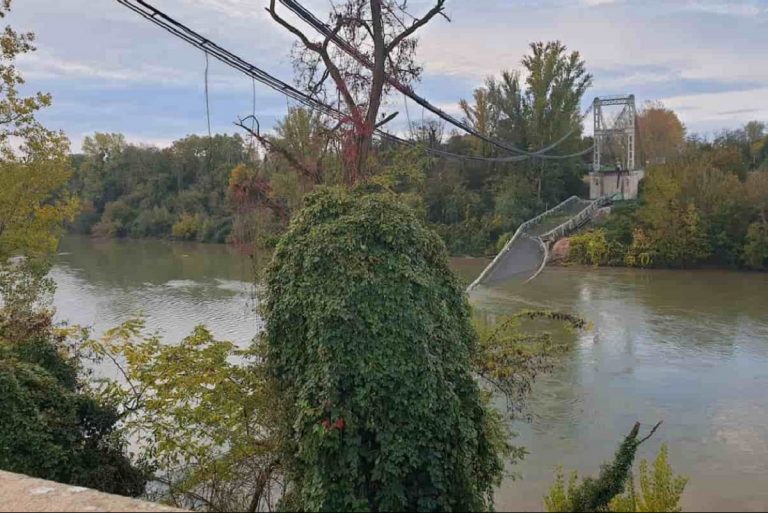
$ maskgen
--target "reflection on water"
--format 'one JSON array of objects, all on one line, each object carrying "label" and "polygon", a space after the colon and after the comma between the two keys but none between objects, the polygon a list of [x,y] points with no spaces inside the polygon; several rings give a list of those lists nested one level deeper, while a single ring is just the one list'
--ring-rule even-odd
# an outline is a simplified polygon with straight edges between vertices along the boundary
[{"label": "reflection on water", "polygon": [[[554,372],[538,381],[530,401],[531,422],[514,426],[520,435],[516,442],[527,447],[531,455],[516,468],[524,480],[505,483],[498,495],[498,508],[539,510],[556,464],[594,474],[636,420],[648,425],[664,419],[662,430],[641,449],[641,457],[653,457],[662,441],[669,442],[672,467],[691,478],[683,503],[687,510],[763,510],[768,508],[768,397],[768,275],[710,271],[701,272],[570,269],[549,269],[529,285],[474,291],[470,300],[481,315],[491,318],[525,308],[551,308],[576,313],[592,322],[593,328],[581,335],[574,351],[564,357]],[[168,340],[179,340],[200,322],[209,325],[217,336],[246,345],[262,326],[254,308],[247,261],[224,246],[167,243],[155,241],[95,241],[70,237],[64,241],[54,275],[59,285],[56,301],[60,318],[105,330],[142,310],[151,328],[161,329]],[[452,266],[465,282],[472,281],[487,261],[455,258]]]},{"label": "reflection on water", "polygon": [[581,336],[576,350],[563,358],[557,370],[537,383],[530,401],[533,422],[516,426],[521,435],[517,441],[531,450],[528,459],[518,467],[524,481],[506,483],[498,497],[498,508],[539,509],[556,464],[594,474],[603,460],[610,458],[618,442],[636,420],[648,425],[664,419],[663,429],[641,450],[641,457],[652,458],[662,441],[669,442],[673,468],[691,478],[683,504],[688,510],[765,510],[768,506],[768,490],[765,486],[768,469],[768,295],[768,275],[714,271],[642,271],[619,269],[549,269],[531,284],[473,293],[474,308],[500,313],[523,307],[543,307],[574,312],[593,322],[593,328]]},{"label": "reflection on water", "polygon": [[160,330],[168,341],[177,341],[189,334],[196,325],[204,323],[220,338],[246,344],[256,335],[262,323],[254,311],[256,304],[249,278],[250,268],[247,260],[227,246],[153,241],[95,240],[68,236],[61,244],[61,250],[52,273],[58,285],[55,301],[58,317],[73,323],[93,326],[97,334],[140,313],[144,315],[150,330]]}]

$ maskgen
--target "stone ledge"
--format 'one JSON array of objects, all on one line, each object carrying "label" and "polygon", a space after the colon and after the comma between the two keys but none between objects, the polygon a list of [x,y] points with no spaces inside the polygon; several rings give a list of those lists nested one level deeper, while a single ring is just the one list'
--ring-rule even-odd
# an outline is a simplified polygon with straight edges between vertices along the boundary
[{"label": "stone ledge", "polygon": [[171,512],[180,510],[157,504],[104,493],[93,490],[30,477],[23,475],[0,471],[0,512],[27,512],[31,511],[48,512],[138,512],[158,511]]}]

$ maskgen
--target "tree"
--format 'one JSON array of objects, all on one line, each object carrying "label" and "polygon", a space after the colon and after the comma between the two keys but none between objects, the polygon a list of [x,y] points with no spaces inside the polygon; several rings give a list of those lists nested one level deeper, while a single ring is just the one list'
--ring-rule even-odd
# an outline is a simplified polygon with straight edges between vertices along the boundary
[{"label": "tree", "polygon": [[523,111],[524,105],[523,91],[521,87],[521,80],[519,71],[503,71],[500,79],[490,78],[486,81],[490,102],[496,111],[496,136],[500,139],[518,145],[526,145],[526,125]]},{"label": "tree", "polygon": [[[530,44],[531,53],[523,57],[522,65],[527,72],[523,111],[526,121],[526,137],[530,148],[543,148],[570,131],[575,131],[570,141],[578,141],[581,131],[581,121],[580,106],[583,95],[592,83],[592,75],[587,73],[585,63],[577,50],[567,54],[567,47],[558,41],[544,43],[540,42]],[[537,182],[538,196],[541,200],[546,175],[550,168],[560,164],[549,164],[543,161],[538,165]],[[569,148],[572,143],[559,146],[561,151]]]},{"label": "tree", "polygon": [[639,161],[645,165],[654,164],[662,164],[673,158],[680,156],[684,148],[686,129],[675,112],[667,108],[660,102],[646,102],[636,118],[638,137]]},{"label": "tree", "polygon": [[[468,121],[483,132],[526,149],[534,150],[545,147],[562,138],[567,134],[572,134],[558,145],[558,152],[564,154],[576,152],[581,144],[581,101],[592,80],[578,51],[568,52],[566,46],[559,41],[530,43],[530,54],[523,56],[522,63],[526,76],[523,88],[520,72],[503,72],[500,79],[489,78],[483,87],[476,89],[474,106],[463,100],[460,105]],[[524,170],[529,180],[535,184],[535,193],[539,203],[559,201],[566,190],[581,180],[582,172],[574,168],[572,158],[561,161],[549,161],[542,159],[533,159],[520,164],[508,164],[499,167],[504,170]],[[490,156],[491,149],[482,144],[479,149]]]},{"label": "tree", "polygon": [[[664,442],[653,464],[653,472],[649,472],[647,460],[642,459],[639,466],[640,482],[640,492],[636,490],[631,476],[628,477],[623,494],[617,495],[607,503],[602,500],[597,508],[589,511],[607,511],[632,513],[639,512],[681,512],[680,501],[688,481],[686,477],[675,475],[668,462],[668,447]],[[577,506],[574,501],[578,496],[580,487],[578,483],[578,477],[576,473],[571,474],[566,488],[562,471],[560,468],[545,500],[545,506],[548,512],[563,512],[574,511]]]},{"label": "tree", "polygon": [[52,309],[47,308],[54,286],[43,270],[20,263],[0,268],[0,294],[4,300],[0,311],[0,391],[0,469],[124,495],[137,496],[143,493],[146,480],[146,468],[141,465],[134,466],[125,454],[126,442],[117,429],[119,415],[110,403],[99,401],[88,389],[77,348],[83,336],[79,329],[54,326]]},{"label": "tree", "polygon": [[743,259],[746,266],[751,269],[758,270],[765,270],[768,266],[768,223],[764,220],[750,224],[747,233],[745,244],[743,250]]},{"label": "tree", "polygon": [[562,472],[557,473],[556,480],[545,500],[546,509],[550,512],[591,512],[608,511],[613,500],[625,491],[626,484],[631,481],[631,469],[638,447],[655,433],[661,423],[657,424],[646,437],[639,439],[640,422],[636,424],[620,445],[612,462],[603,465],[597,478],[586,477],[579,483],[576,474],[572,475],[567,490],[564,486]]},{"label": "tree", "polygon": [[263,307],[267,364],[279,411],[278,426],[288,486],[282,507],[297,510],[419,510],[487,510],[492,508],[493,489],[501,480],[506,434],[499,417],[485,401],[472,376],[472,359],[477,350],[477,340],[469,319],[469,308],[461,288],[448,268],[444,246],[398,199],[388,194],[347,193],[336,189],[326,189],[312,194],[279,243],[267,274]]},{"label": "tree", "polygon": [[639,492],[635,489],[634,482],[629,483],[628,490],[623,496],[615,497],[610,506],[611,511],[632,513],[639,512],[677,512],[681,511],[680,501],[689,478],[674,474],[668,460],[668,444],[663,443],[657,456],[653,463],[653,469],[652,474],[648,468],[648,463],[646,459],[641,460],[639,467],[639,481],[640,487]]},{"label": "tree", "polygon": [[[576,153],[583,148],[580,106],[584,93],[592,81],[578,52],[569,52],[561,42],[531,43],[529,54],[522,58],[525,80],[521,71],[504,71],[499,78],[490,77],[474,93],[474,103],[462,99],[460,105],[467,123],[483,134],[529,150],[539,149],[560,141],[553,153],[565,154]],[[553,160],[533,158],[520,162],[442,163],[442,169],[436,170],[434,180],[427,182],[442,184],[457,174],[467,192],[463,193],[468,198],[457,202],[449,211],[462,211],[460,222],[444,223],[438,228],[452,252],[479,254],[492,252],[499,241],[509,237],[522,221],[573,194],[581,194],[585,186],[582,179],[585,169],[580,159],[575,157]],[[454,136],[448,142],[447,149],[454,152],[493,157],[507,155],[470,136]],[[428,187],[426,192],[443,203],[450,198],[435,194]],[[470,198],[474,201],[471,210],[463,206]],[[462,192],[452,196],[459,200]]]},{"label": "tree", "polygon": [[[62,133],[52,132],[40,124],[35,117],[36,112],[51,104],[51,95],[39,93],[24,98],[18,90],[25,82],[13,63],[19,55],[34,51],[34,35],[30,33],[19,33],[7,26],[0,36],[0,262],[5,262],[9,255],[20,253],[36,257],[47,255],[54,250],[65,221],[71,218],[78,205],[65,189],[70,172],[67,140]],[[10,10],[11,0],[3,0],[0,4],[0,17],[4,18]]]},{"label": "tree", "polygon": [[[466,122],[479,133],[487,137],[491,137],[496,128],[495,110],[490,101],[490,94],[488,88],[482,87],[474,90],[474,105],[470,105],[466,100],[460,100],[459,106],[464,114]],[[491,156],[491,150],[490,144],[478,138],[472,138],[472,142],[475,147],[475,154],[479,156]]]},{"label": "tree", "polygon": [[[379,113],[393,81],[405,87],[420,76],[422,68],[415,63],[416,32],[438,15],[443,15],[445,0],[437,0],[434,6],[422,17],[407,23],[405,11],[406,2],[402,0],[346,0],[333,8],[330,18],[331,33],[322,40],[314,41],[277,12],[275,0],[270,0],[268,11],[275,21],[299,39],[294,52],[296,66],[300,74],[299,78],[309,92],[324,99],[339,98],[335,106],[346,114],[341,121],[345,182],[351,185],[370,176],[372,165],[371,158],[374,130],[392,119],[394,115],[379,117]],[[341,38],[355,49],[351,53],[333,41],[337,38]],[[330,95],[325,83],[330,77],[335,91]]]},{"label": "tree", "polygon": [[111,330],[99,339],[88,341],[85,347],[101,359],[112,363],[121,381],[101,381],[98,394],[106,401],[119,405],[123,429],[137,443],[139,458],[154,468],[153,479],[161,486],[155,486],[153,497],[180,508],[220,512],[231,511],[257,512],[271,510],[282,492],[281,468],[273,430],[273,407],[274,400],[265,384],[264,366],[260,364],[258,347],[248,350],[239,350],[230,342],[216,340],[206,327],[199,326],[178,344],[166,344],[155,335],[147,334],[142,319],[133,319]]}]

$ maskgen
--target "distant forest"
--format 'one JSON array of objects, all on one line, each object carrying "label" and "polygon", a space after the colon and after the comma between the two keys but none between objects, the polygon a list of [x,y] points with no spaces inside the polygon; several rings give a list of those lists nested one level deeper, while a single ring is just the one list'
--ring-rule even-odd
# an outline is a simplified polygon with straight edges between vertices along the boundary
[{"label": "distant forest", "polygon": [[[72,156],[74,170],[70,188],[82,199],[82,211],[70,230],[99,237],[153,237],[223,243],[233,241],[242,200],[236,197],[238,181],[259,177],[276,209],[256,209],[249,220],[256,221],[260,243],[267,245],[284,229],[288,215],[300,205],[303,195],[316,186],[276,152],[263,152],[240,135],[188,136],[163,149],[131,144],[120,134],[96,134],[83,142],[83,153]],[[442,236],[452,254],[490,255],[520,223],[571,195],[586,195],[584,180],[591,155],[554,164],[524,162],[511,164],[457,162],[430,158],[423,151],[382,146],[379,150],[384,164],[376,181],[402,194]],[[768,141],[762,123],[751,123],[739,130],[725,131],[712,140],[684,136],[683,124],[668,122],[675,115],[659,105],[649,105],[640,114],[642,159],[659,168],[672,167],[672,160],[706,158],[711,165],[746,182],[748,172],[768,167]],[[316,155],[319,120],[299,108],[288,115],[270,139],[275,146],[302,149],[306,161],[325,170],[321,183],[331,184],[341,179],[333,174],[335,156],[331,150]],[[479,155],[492,153],[470,137],[454,135],[444,138],[440,124],[416,127],[413,135],[424,143],[454,152]],[[567,149],[587,148],[592,141],[579,137]],[[470,112],[482,103],[482,93],[476,105],[465,105]]]},{"label": "distant forest", "polygon": [[[477,136],[448,132],[443,124],[434,120],[408,124],[407,146],[384,139],[375,143],[367,159],[356,164],[368,174],[366,186],[389,190],[410,206],[438,232],[453,255],[487,255],[495,253],[521,223],[572,195],[587,196],[585,178],[590,168],[592,139],[583,135],[582,103],[592,80],[580,55],[559,42],[531,43],[530,53],[521,60],[522,71],[505,71],[476,88],[471,99],[458,101],[464,123],[485,137],[532,150],[562,141],[548,153],[569,158],[550,159],[536,158],[511,163],[487,159],[510,156]],[[82,211],[71,230],[100,237],[156,237],[268,247],[285,231],[292,214],[301,206],[304,195],[320,185],[349,185],[349,145],[345,135],[326,117],[303,108],[292,108],[268,135],[241,123],[242,135],[188,136],[163,149],[131,144],[120,134],[96,134],[85,139],[82,154],[73,155],[72,192],[81,199]],[[676,114],[659,103],[648,102],[637,115],[637,155],[650,174],[680,180],[679,167],[692,167],[695,177],[715,176],[704,172],[713,170],[743,185],[751,174],[768,167],[768,137],[763,123],[754,122],[708,139],[690,135]],[[674,212],[703,198],[704,204],[692,204],[696,215],[739,197],[732,194],[708,198],[680,182],[671,187],[682,191],[661,212]],[[756,199],[748,213],[732,208],[724,216],[737,216],[748,225],[710,236],[732,238],[731,246],[742,246],[751,223],[767,223]],[[633,219],[621,236],[624,245],[631,244],[633,226],[643,228],[643,219]],[[474,159],[433,157],[436,150]],[[718,264],[738,262],[742,255],[733,252]],[[619,149],[616,156],[607,151],[606,162],[620,161]],[[723,244],[713,239],[710,248]],[[761,224],[756,233],[768,232]]]}]

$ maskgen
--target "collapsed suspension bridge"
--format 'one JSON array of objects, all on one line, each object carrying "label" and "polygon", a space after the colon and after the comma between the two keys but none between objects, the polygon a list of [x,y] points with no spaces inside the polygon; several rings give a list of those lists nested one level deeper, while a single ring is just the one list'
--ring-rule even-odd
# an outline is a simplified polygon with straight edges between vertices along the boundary
[{"label": "collapsed suspension bridge", "polygon": [[[468,289],[522,278],[528,281],[540,273],[548,260],[548,246],[591,220],[597,210],[617,196],[626,197],[621,168],[628,170],[625,180],[629,180],[634,170],[634,96],[616,97],[606,100],[596,99],[580,118],[578,125],[594,110],[595,120],[595,145],[564,156],[549,153],[575,133],[577,125],[546,146],[534,151],[522,149],[510,143],[496,140],[444,111],[392,77],[385,75],[385,80],[396,90],[451,125],[513,155],[496,157],[484,157],[452,153],[435,147],[424,147],[378,128],[374,131],[383,139],[406,146],[417,147],[437,157],[468,161],[495,162],[517,162],[529,159],[548,160],[570,159],[594,152],[593,172],[589,177],[593,192],[591,201],[572,197],[553,208],[522,224],[503,249]],[[308,108],[321,112],[337,120],[345,120],[345,114],[337,109],[275,77],[215,43],[143,0],[117,0],[117,2],[205,53],[206,59],[210,56]],[[352,45],[295,0],[279,0],[282,4],[347,54],[370,70],[374,65]],[[611,142],[617,134],[623,135],[628,159],[617,159],[617,175],[616,191],[605,193],[604,182],[614,177],[601,175],[600,163],[603,152],[610,152]],[[614,119],[612,128],[604,119],[601,107],[605,105],[624,105],[624,109]],[[601,194],[595,198],[594,187],[599,181]],[[623,125],[631,117],[632,127]],[[627,182],[627,188],[631,188],[632,182]]]}]

